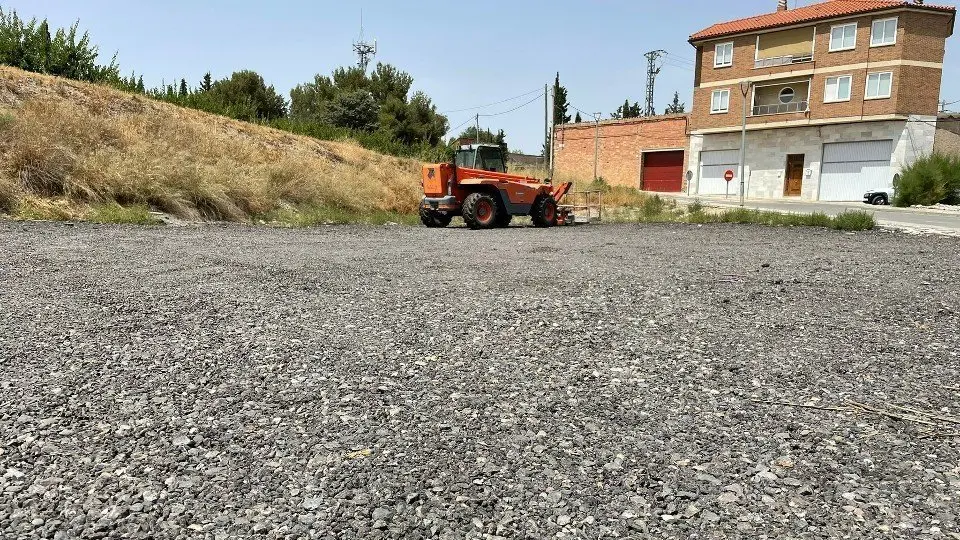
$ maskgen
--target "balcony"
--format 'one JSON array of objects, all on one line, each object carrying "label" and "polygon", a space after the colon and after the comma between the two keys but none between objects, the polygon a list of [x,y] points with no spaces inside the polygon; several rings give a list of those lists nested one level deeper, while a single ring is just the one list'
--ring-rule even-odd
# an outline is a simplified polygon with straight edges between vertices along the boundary
[{"label": "balcony", "polygon": [[808,107],[808,102],[805,100],[796,102],[759,105],[755,105],[752,110],[752,116],[758,116],[780,114],[795,112],[805,112]]},{"label": "balcony", "polygon": [[757,38],[754,69],[769,68],[813,61],[814,47],[814,26],[798,28],[759,34]]},{"label": "balcony", "polygon": [[751,106],[751,116],[763,116],[794,113],[802,113],[808,110],[809,103],[810,79],[803,79],[779,83],[755,86],[753,90],[753,98]]},{"label": "balcony", "polygon": [[759,59],[755,60],[755,69],[773,67],[793,64],[807,62],[811,62],[813,59],[813,53],[808,53],[806,54],[793,54]]}]

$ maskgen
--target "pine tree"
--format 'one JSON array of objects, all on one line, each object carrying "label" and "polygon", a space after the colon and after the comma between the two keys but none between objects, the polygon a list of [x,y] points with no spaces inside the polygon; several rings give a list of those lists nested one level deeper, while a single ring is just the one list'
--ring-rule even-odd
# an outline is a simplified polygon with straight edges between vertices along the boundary
[{"label": "pine tree", "polygon": [[579,111],[575,114],[574,123],[581,123],[582,121]]},{"label": "pine tree", "polygon": [[200,85],[200,90],[203,92],[209,92],[212,86],[212,76],[210,72],[207,72],[204,76]]},{"label": "pine tree", "polygon": [[186,97],[188,93],[187,83],[186,83],[185,79],[182,78],[180,82],[179,91],[179,96],[182,97]]},{"label": "pine tree", "polygon": [[673,101],[665,110],[665,114],[681,114],[685,112],[685,103],[681,103],[679,100],[679,92],[675,92],[675,95]]},{"label": "pine tree", "polygon": [[145,93],[145,87],[143,79],[143,78],[142,74],[137,81],[136,86],[136,88],[137,92],[141,93]]},{"label": "pine tree", "polygon": [[554,103],[553,104],[553,124],[556,125],[569,123],[571,118],[568,112],[569,104],[567,100],[567,92],[566,88],[560,85],[559,74],[557,71],[553,92]]}]

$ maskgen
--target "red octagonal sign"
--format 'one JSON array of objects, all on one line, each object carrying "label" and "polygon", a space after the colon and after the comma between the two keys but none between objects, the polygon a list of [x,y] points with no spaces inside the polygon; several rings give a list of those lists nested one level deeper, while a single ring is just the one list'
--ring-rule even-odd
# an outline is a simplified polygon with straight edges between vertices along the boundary
[{"label": "red octagonal sign", "polygon": [[734,173],[732,170],[728,170],[724,173],[724,177],[725,181],[730,182],[734,177]]}]

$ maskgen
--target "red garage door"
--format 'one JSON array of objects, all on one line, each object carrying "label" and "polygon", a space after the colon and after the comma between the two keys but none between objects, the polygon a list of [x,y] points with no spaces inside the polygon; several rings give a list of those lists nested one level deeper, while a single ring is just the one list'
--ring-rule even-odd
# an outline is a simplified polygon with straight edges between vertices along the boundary
[{"label": "red garage door", "polygon": [[642,185],[644,190],[660,192],[680,192],[682,188],[684,151],[647,152],[643,154]]}]

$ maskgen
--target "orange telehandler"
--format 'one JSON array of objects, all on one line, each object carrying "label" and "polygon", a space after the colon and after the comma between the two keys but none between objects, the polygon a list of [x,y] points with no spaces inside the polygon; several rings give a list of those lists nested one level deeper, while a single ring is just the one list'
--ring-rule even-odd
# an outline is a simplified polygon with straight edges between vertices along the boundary
[{"label": "orange telehandler", "polygon": [[422,167],[422,184],[424,193],[419,212],[422,223],[428,227],[447,227],[454,216],[461,216],[470,229],[485,229],[508,226],[514,216],[529,215],[536,227],[550,227],[567,222],[570,216],[566,209],[558,209],[558,204],[573,184],[568,182],[554,187],[550,181],[507,174],[501,146],[489,144],[462,145],[457,152],[453,163],[431,164]]}]

